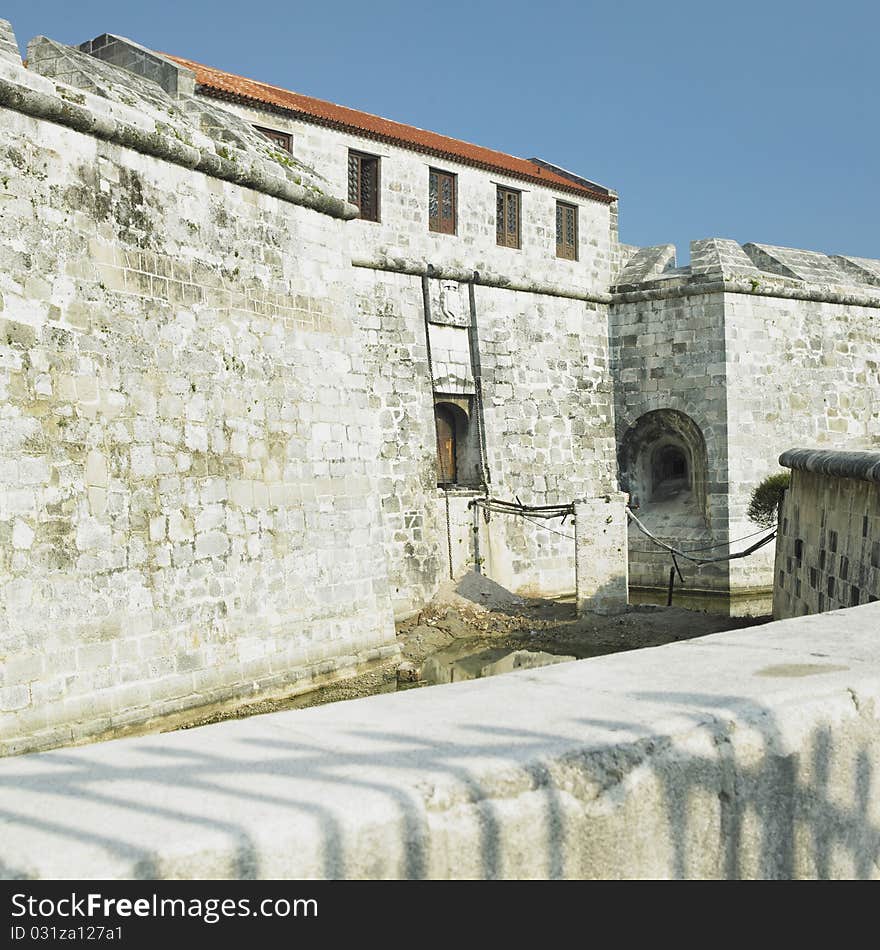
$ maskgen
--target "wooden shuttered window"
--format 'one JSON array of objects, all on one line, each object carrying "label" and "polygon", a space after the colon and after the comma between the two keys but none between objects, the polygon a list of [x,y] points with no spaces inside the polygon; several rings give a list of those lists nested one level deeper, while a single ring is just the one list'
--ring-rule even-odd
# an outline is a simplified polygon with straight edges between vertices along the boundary
[{"label": "wooden shuttered window", "polygon": [[456,175],[436,170],[429,169],[429,195],[428,199],[429,215],[429,231],[448,234],[456,234],[457,199],[456,190]]},{"label": "wooden shuttered window", "polygon": [[520,238],[521,234],[520,215],[521,195],[518,191],[497,187],[496,219],[497,243],[502,246],[514,248],[521,248]]},{"label": "wooden shuttered window", "polygon": [[366,220],[379,221],[379,157],[353,151],[349,151],[348,170],[348,200],[360,209],[359,217]]},{"label": "wooden shuttered window", "polygon": [[556,211],[556,257],[572,260],[578,260],[578,210],[576,206],[561,202],[557,202]]},{"label": "wooden shuttered window", "polygon": [[288,133],[281,132],[277,130],[270,129],[258,126],[253,127],[260,132],[281,149],[292,154],[292,136]]}]

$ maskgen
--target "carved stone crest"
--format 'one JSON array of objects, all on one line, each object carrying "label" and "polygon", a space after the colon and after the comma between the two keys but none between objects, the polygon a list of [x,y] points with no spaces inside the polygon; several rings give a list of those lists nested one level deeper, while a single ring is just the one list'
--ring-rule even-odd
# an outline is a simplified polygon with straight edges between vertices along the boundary
[{"label": "carved stone crest", "polygon": [[467,296],[459,282],[451,280],[433,280],[431,298],[432,307],[431,316],[431,322],[448,325],[467,327],[470,322],[469,306]]}]

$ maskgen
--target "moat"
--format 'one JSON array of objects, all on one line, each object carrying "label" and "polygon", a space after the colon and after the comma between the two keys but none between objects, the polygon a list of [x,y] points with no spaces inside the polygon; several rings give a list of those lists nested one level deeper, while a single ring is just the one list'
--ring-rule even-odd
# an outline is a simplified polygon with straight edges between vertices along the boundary
[{"label": "moat", "polygon": [[306,708],[378,694],[484,677],[524,669],[650,647],[768,623],[771,617],[727,617],[673,606],[635,605],[618,614],[577,616],[573,597],[553,599],[518,597],[484,577],[468,574],[455,585],[447,584],[424,610],[397,625],[400,656],[371,671],[359,674],[286,698],[261,701],[200,717],[196,709],[185,723],[175,722],[173,728],[186,728],[289,709]]}]

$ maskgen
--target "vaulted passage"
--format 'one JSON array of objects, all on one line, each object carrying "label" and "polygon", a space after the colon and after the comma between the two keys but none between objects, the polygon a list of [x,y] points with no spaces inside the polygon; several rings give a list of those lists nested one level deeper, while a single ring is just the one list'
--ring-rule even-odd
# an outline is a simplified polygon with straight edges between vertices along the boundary
[{"label": "vaulted passage", "polygon": [[669,506],[674,505],[689,509],[704,518],[706,514],[706,495],[707,455],[705,440],[699,427],[692,418],[676,410],[666,409],[646,413],[625,433],[620,450],[621,485],[630,493],[632,504],[639,507]]},{"label": "vaulted passage", "polygon": [[651,501],[658,501],[673,497],[684,491],[692,490],[690,475],[691,467],[688,463],[688,454],[686,449],[674,444],[666,444],[654,450],[651,461]]}]

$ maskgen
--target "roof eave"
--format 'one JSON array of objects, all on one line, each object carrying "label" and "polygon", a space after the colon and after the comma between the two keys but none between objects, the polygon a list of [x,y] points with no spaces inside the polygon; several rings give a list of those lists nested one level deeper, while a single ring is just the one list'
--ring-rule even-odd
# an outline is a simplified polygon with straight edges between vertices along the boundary
[{"label": "roof eave", "polygon": [[207,96],[257,107],[263,110],[294,117],[310,123],[342,131],[372,140],[385,142],[414,152],[431,155],[468,166],[490,171],[515,179],[537,184],[552,190],[575,195],[609,205],[618,199],[614,192],[602,193],[574,185],[570,186],[562,182],[548,180],[539,175],[533,176],[513,171],[505,167],[429,146],[415,143],[399,137],[372,131],[343,121],[317,116],[308,112],[287,107],[245,94],[234,92],[204,83],[197,83],[196,91]]}]

